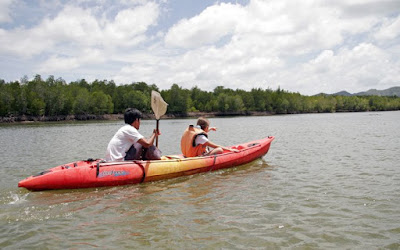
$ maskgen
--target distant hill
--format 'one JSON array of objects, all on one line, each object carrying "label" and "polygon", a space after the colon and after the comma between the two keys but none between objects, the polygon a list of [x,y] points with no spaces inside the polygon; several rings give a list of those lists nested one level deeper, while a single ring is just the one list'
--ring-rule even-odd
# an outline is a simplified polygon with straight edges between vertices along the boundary
[{"label": "distant hill", "polygon": [[396,95],[396,96],[400,97],[400,87],[391,87],[391,88],[383,90],[370,89],[370,90],[363,92],[356,93],[352,94],[346,91],[341,91],[333,94],[331,95],[350,96],[364,96],[368,95],[385,96],[392,96]]},{"label": "distant hill", "polygon": [[333,94],[331,95],[349,96],[350,96],[354,95],[346,91],[341,91]]}]

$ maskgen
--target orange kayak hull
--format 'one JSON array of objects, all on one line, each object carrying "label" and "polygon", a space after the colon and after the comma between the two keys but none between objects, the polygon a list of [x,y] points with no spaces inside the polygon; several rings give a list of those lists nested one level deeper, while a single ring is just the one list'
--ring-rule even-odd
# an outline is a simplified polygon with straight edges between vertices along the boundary
[{"label": "orange kayak hull", "polygon": [[182,176],[189,175],[242,165],[250,162],[267,154],[274,137],[270,136],[263,139],[253,141],[237,145],[230,147],[238,150],[238,152],[227,151],[221,154],[208,156],[185,158],[181,155],[177,155],[163,156],[161,160],[149,161],[136,161],[106,162],[100,159],[72,162],[55,167],[29,177],[19,182],[18,186],[34,191],[58,189],[68,189],[87,188],[136,184],[144,182],[154,181]]}]

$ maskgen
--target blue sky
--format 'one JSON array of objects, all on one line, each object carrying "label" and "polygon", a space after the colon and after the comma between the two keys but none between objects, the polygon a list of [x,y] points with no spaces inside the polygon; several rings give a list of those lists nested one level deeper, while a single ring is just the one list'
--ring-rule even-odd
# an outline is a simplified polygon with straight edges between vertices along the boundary
[{"label": "blue sky", "polygon": [[110,1],[104,0],[58,0],[53,1],[37,0],[28,1],[14,0],[0,0],[0,79],[7,81],[19,80],[25,75],[32,79],[38,73],[45,79],[49,76],[60,77],[68,82],[85,78],[88,82],[98,79],[114,80],[118,85],[142,81],[168,90],[174,82],[185,88],[196,86],[204,90],[211,90],[220,85],[234,89],[269,88],[274,89],[279,88],[311,96],[320,92],[331,93],[346,90],[353,93],[370,89],[383,89],[400,85],[400,0],[333,0],[319,1],[267,0],[225,1],[197,0],[163,0],[155,1],[133,0]]}]

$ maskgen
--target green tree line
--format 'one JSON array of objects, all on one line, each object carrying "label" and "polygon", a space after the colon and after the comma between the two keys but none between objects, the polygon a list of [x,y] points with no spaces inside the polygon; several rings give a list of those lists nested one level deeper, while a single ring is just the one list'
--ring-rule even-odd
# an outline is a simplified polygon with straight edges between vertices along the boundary
[{"label": "green tree line", "polygon": [[172,85],[170,89],[160,91],[155,84],[150,85],[143,82],[138,82],[117,86],[114,81],[102,80],[96,80],[90,83],[83,79],[78,81],[67,83],[61,78],[55,79],[53,75],[44,80],[40,75],[36,75],[31,81],[26,76],[19,81],[6,82],[0,79],[0,117],[21,115],[44,116],[71,115],[83,115],[92,114],[96,115],[122,113],[128,107],[134,107],[145,113],[152,113],[150,99],[152,89],[160,92],[164,99],[169,104],[167,113],[184,116],[189,112],[216,112],[228,114],[252,112],[256,111],[282,114],[353,111],[375,111],[400,110],[400,98],[396,96],[339,96],[327,95],[305,96],[298,93],[289,92],[278,88],[277,90],[254,88],[249,91],[239,89],[235,90],[219,86],[212,91],[204,91],[196,86],[190,89],[183,88],[176,84]]}]

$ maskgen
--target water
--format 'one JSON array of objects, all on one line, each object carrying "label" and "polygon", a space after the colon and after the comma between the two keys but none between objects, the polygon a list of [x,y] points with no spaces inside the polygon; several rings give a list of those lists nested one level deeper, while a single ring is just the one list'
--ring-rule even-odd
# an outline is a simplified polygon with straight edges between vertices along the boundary
[{"label": "water", "polygon": [[[379,248],[400,249],[400,164],[398,160],[400,141],[400,112],[362,113],[313,114],[259,117],[211,118],[212,126],[218,126],[218,132],[210,132],[211,141],[224,145],[231,145],[271,135],[276,137],[267,155],[249,164],[230,169],[150,183],[120,187],[32,192],[17,188],[18,181],[28,176],[57,165],[81,159],[104,157],[107,143],[123,122],[69,123],[8,125],[0,125],[1,150],[0,219],[0,249],[52,249],[57,248],[88,249],[96,247],[111,249],[131,248],[138,249],[158,248],[181,249],[253,249],[286,248],[309,249],[374,249]],[[196,119],[180,119],[176,120],[160,120],[161,135],[159,145],[164,154],[178,153],[181,132]],[[155,126],[155,121],[143,121],[140,130],[147,137]]]}]

